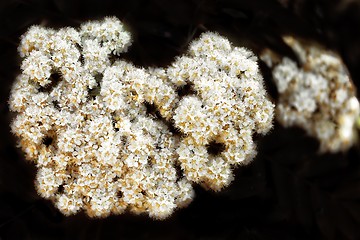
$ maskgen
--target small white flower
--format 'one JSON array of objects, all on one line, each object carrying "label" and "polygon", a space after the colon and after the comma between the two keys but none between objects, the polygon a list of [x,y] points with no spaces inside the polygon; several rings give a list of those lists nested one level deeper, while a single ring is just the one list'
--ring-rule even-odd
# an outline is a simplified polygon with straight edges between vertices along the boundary
[{"label": "small white flower", "polygon": [[[98,22],[89,22],[81,25],[80,30],[64,28],[57,31],[34,26],[23,36],[19,52],[23,58],[22,73],[14,83],[9,102],[11,111],[19,113],[12,124],[12,130],[18,137],[27,159],[34,161],[39,170],[36,179],[37,190],[43,197],[51,199],[59,210],[68,216],[84,209],[90,217],[105,217],[112,213],[121,214],[126,209],[134,213],[145,213],[154,218],[165,219],[178,207],[185,207],[194,198],[193,181],[207,188],[217,191],[229,185],[233,178],[232,169],[243,162],[248,162],[257,154],[251,137],[254,132],[265,133],[272,127],[273,105],[267,98],[255,58],[248,49],[233,47],[227,39],[215,33],[204,33],[190,45],[187,53],[179,57],[167,68],[140,68],[123,60],[110,61],[111,54],[119,54],[126,51],[131,42],[131,36],[118,19],[110,17]],[[212,144],[218,144],[219,152],[211,153]],[[176,168],[179,164],[183,172],[179,177]],[[61,76],[54,80],[53,72]]]},{"label": "small white flower", "polygon": [[308,134],[319,139],[320,143],[320,150],[334,152],[345,150],[352,146],[356,140],[356,135],[354,129],[355,120],[359,114],[359,102],[355,96],[355,88],[350,79],[347,71],[339,56],[332,52],[312,44],[306,43],[291,37],[284,37],[285,42],[294,50],[301,62],[301,66],[298,67],[294,61],[284,56],[279,63],[275,63],[277,58],[274,54],[268,51],[263,54],[262,59],[266,59],[268,65],[273,68],[273,78],[278,90],[280,94],[277,106],[277,119],[285,126],[299,126],[306,130]]}]

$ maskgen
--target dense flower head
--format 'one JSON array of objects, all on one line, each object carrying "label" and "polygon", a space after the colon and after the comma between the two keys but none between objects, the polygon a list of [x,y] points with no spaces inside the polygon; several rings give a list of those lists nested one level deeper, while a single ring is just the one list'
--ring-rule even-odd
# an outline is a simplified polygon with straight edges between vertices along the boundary
[{"label": "dense flower head", "polygon": [[41,196],[52,200],[60,211],[68,215],[83,210],[91,217],[104,217],[112,213],[119,214],[127,210],[136,213],[146,213],[152,217],[162,219],[169,216],[175,208],[185,206],[194,198],[193,182],[216,191],[230,184],[233,178],[232,171],[233,167],[251,160],[257,154],[252,137],[254,133],[264,134],[270,130],[273,116],[273,105],[267,98],[255,58],[249,50],[232,46],[228,40],[215,33],[204,33],[190,45],[187,53],[179,57],[167,68],[140,68],[118,57],[114,62],[112,55],[119,55],[127,50],[131,43],[131,36],[117,18],[105,18],[104,20],[85,23],[79,29],[67,28],[55,30],[38,26],[31,27],[21,40],[19,51],[23,59],[22,72],[14,83],[9,102],[11,110],[18,113],[11,126],[27,158],[37,165],[36,187]]},{"label": "dense flower head", "polygon": [[268,65],[273,68],[272,72],[273,78],[279,93],[279,97],[276,109],[276,118],[283,126],[300,126],[310,135],[316,137],[320,142],[320,152],[335,152],[348,149],[357,139],[357,134],[355,130],[355,122],[359,115],[359,102],[356,96],[356,91],[348,72],[340,57],[335,53],[326,49],[319,45],[313,44],[291,37],[284,37],[284,41],[293,49],[300,62],[300,66],[294,61],[287,57],[281,58],[274,53],[268,50],[263,53],[261,57]]}]

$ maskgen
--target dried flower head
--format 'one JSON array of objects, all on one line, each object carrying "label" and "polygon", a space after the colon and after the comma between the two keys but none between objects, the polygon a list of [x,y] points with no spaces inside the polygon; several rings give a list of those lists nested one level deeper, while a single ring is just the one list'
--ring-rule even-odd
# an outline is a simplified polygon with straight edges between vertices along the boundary
[{"label": "dried flower head", "polygon": [[300,66],[294,61],[287,57],[280,58],[270,51],[265,51],[261,57],[267,64],[268,66],[273,67],[272,74],[279,93],[278,103],[276,109],[276,118],[283,126],[298,126],[304,129],[308,134],[317,138],[320,142],[320,152],[326,151],[335,152],[348,149],[357,140],[357,134],[355,130],[355,121],[359,114],[359,102],[355,95],[355,88],[350,78],[347,70],[340,57],[333,52],[324,49],[324,47],[298,40],[292,37],[284,37],[284,41],[294,50],[300,62]]},{"label": "dried flower head", "polygon": [[31,28],[22,38],[19,51],[23,58],[22,73],[14,83],[9,103],[11,110],[18,113],[11,127],[28,159],[37,165],[36,188],[41,196],[52,200],[60,211],[68,215],[83,209],[91,217],[104,217],[112,213],[119,214],[127,210],[136,213],[146,213],[152,217],[162,219],[170,215],[176,207],[185,207],[194,197],[192,183],[198,183],[216,191],[230,184],[232,178],[232,167],[251,160],[256,154],[252,133],[266,133],[270,129],[273,116],[273,105],[267,98],[255,58],[250,51],[232,46],[227,39],[214,33],[205,33],[190,45],[187,54],[177,58],[169,68],[140,68],[122,60],[110,61],[111,56],[125,52],[131,43],[131,36],[117,18],[106,18],[102,21],[84,23],[79,30],[71,28],[53,30],[37,26]]}]

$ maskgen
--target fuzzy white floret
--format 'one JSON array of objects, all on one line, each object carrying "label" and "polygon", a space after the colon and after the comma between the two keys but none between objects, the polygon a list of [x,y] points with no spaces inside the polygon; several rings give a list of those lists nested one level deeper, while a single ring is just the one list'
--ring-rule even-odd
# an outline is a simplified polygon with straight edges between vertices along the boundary
[{"label": "fuzzy white floret", "polygon": [[[145,213],[154,218],[163,219],[171,215],[176,208],[187,206],[194,197],[193,182],[198,183],[208,189],[218,191],[229,185],[233,178],[232,168],[251,160],[256,154],[255,145],[251,138],[254,133],[266,133],[271,127],[274,106],[267,98],[255,58],[250,50],[234,47],[227,39],[215,33],[204,33],[190,45],[187,53],[179,57],[167,68],[140,68],[123,60],[110,61],[111,56],[125,52],[131,43],[131,36],[117,18],[106,18],[101,21],[87,22],[78,29],[64,28],[57,31],[40,27],[33,27],[22,37],[19,53],[23,58],[22,73],[14,83],[9,101],[10,109],[18,114],[11,126],[12,131],[19,139],[19,143],[28,159],[34,162],[39,170],[36,179],[37,190],[41,196],[52,200],[60,211],[67,215],[83,210],[91,217],[105,217],[112,213],[120,214],[127,210],[135,214]],[[212,142],[221,145],[219,153],[211,153]],[[341,91],[338,97],[342,98]]]},{"label": "fuzzy white floret", "polygon": [[277,106],[277,119],[285,126],[300,126],[310,135],[319,139],[320,143],[320,150],[334,152],[345,150],[352,146],[357,139],[357,135],[355,129],[355,123],[360,111],[359,106],[359,102],[355,96],[355,88],[343,63],[340,57],[334,53],[314,44],[309,44],[291,37],[284,37],[284,41],[292,48],[299,58],[301,66],[299,66],[292,60],[286,57],[282,58],[277,64],[274,55],[270,51],[263,54],[262,59],[265,59],[269,66],[273,68],[273,78],[280,95]]}]

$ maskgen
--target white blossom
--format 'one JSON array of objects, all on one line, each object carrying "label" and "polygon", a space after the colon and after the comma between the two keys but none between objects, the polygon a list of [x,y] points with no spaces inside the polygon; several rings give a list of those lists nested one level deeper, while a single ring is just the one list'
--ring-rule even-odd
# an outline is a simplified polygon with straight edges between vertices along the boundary
[{"label": "white blossom", "polygon": [[302,128],[310,135],[319,139],[321,152],[329,151],[334,152],[345,150],[352,146],[357,139],[357,134],[355,130],[355,122],[359,115],[360,109],[354,86],[350,78],[347,70],[340,57],[336,54],[317,45],[303,42],[292,37],[284,37],[285,42],[293,49],[300,61],[300,67],[294,61],[286,57],[280,58],[270,51],[265,51],[261,57],[272,69],[273,79],[280,95],[276,109],[276,118],[283,126],[298,126]]},{"label": "white blossom", "polygon": [[[159,219],[167,218],[177,207],[185,207],[194,197],[193,182],[198,183],[206,188],[217,191],[229,185],[233,179],[233,168],[250,160],[256,155],[255,144],[252,140],[253,133],[266,133],[271,127],[273,115],[273,104],[268,100],[255,58],[249,50],[232,46],[226,38],[214,33],[204,33],[190,45],[187,53],[179,57],[167,68],[141,68],[119,58],[114,62],[110,61],[110,55],[125,52],[131,43],[131,35],[118,19],[111,17],[100,21],[88,22],[80,26],[80,30],[72,28],[64,28],[56,31],[38,26],[33,27],[22,37],[19,53],[23,58],[22,73],[14,83],[9,101],[10,109],[18,113],[11,126],[27,159],[33,161],[37,167],[36,187],[41,196],[52,200],[57,208],[67,215],[83,210],[91,217],[105,217],[112,213],[120,214],[127,210],[137,214],[144,213]],[[220,145],[220,152],[211,152],[212,143]],[[177,173],[178,166],[182,169]]]}]

